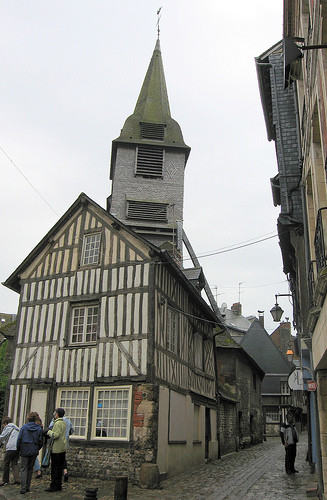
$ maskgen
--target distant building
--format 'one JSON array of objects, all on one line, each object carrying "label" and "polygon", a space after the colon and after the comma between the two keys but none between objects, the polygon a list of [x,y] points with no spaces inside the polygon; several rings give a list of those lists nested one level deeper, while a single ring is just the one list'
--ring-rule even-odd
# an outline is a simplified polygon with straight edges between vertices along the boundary
[{"label": "distant building", "polygon": [[[262,383],[262,400],[264,435],[271,436],[279,435],[281,422],[285,420],[287,410],[297,402],[298,398],[293,395],[293,391],[289,388],[288,381],[288,377],[295,366],[286,359],[286,353],[281,352],[264,328],[264,323],[262,315],[259,320],[251,316],[248,318],[242,316],[242,308],[240,303],[235,303],[230,310],[226,308],[220,310],[222,314],[229,332],[233,339],[239,344],[261,369],[265,374]],[[303,410],[303,404],[301,399],[301,407]],[[288,332],[290,336],[290,330]]]},{"label": "distant building", "polygon": [[258,443],[263,442],[263,419],[261,389],[264,373],[254,360],[227,332],[216,336],[216,347],[219,403],[219,439],[221,456]]}]

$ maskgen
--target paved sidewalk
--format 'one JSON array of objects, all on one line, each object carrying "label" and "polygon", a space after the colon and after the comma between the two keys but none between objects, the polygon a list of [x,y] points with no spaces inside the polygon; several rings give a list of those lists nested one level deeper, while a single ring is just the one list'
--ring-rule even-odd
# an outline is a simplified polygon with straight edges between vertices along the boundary
[{"label": "paved sidewalk", "polygon": [[[309,465],[306,461],[307,446],[305,433],[301,433],[296,463],[296,467],[301,473],[286,476],[284,468],[284,451],[279,438],[269,438],[263,444],[232,454],[221,459],[207,464],[191,472],[163,481],[159,490],[144,490],[132,485],[128,485],[128,500],[255,500],[302,500],[307,499],[306,491],[309,486],[317,483],[316,475],[311,475]],[[69,482],[64,484],[62,492],[48,493],[44,491],[49,484],[49,471],[40,479],[32,479],[31,492],[21,496],[19,486],[13,485],[8,485],[0,489],[0,500],[15,500],[19,499],[34,500],[72,500],[76,499],[83,500],[85,496],[85,487],[98,487],[98,500],[114,500],[114,481],[104,481],[70,477]]]}]

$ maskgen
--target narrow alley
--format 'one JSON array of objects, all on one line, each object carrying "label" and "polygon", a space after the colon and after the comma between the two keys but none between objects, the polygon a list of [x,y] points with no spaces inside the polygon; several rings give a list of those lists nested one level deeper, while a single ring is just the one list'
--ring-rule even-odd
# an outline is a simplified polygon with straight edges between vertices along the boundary
[{"label": "narrow alley", "polygon": [[[310,473],[310,468],[306,458],[307,447],[306,433],[301,433],[296,462],[298,474],[286,475],[284,468],[284,451],[279,438],[268,438],[266,442],[251,448],[232,454],[221,459],[207,464],[192,472],[162,481],[162,488],[158,490],[142,490],[136,486],[128,485],[128,500],[223,500],[227,499],[232,500],[303,500],[307,498],[307,489],[316,486],[316,475]],[[98,487],[97,500],[114,500],[114,481],[104,481],[70,478],[68,483],[64,483],[63,492],[45,493],[44,488],[48,486],[49,472],[40,480],[33,480],[31,491],[26,497],[30,500],[56,499],[63,500],[83,499],[86,487]],[[0,499],[13,500],[21,498],[18,486],[11,485],[0,489]]]}]

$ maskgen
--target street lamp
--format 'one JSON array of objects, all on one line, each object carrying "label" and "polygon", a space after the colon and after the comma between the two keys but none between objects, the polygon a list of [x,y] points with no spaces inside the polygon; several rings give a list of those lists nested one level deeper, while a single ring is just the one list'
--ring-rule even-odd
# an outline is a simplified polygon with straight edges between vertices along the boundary
[{"label": "street lamp", "polygon": [[294,353],[293,352],[291,348],[289,348],[286,353],[287,358],[289,362],[293,362]]},{"label": "street lamp", "polygon": [[284,312],[284,311],[279,305],[277,301],[277,297],[280,296],[293,296],[290,294],[276,294],[275,297],[275,304],[270,311],[271,314],[274,322],[280,322],[282,316]]}]

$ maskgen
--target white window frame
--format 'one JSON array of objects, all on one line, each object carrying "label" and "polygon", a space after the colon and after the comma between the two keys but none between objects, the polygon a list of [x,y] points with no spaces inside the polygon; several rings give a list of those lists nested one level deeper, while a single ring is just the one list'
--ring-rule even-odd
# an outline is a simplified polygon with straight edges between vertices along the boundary
[{"label": "white window frame", "polygon": [[280,414],[279,410],[275,410],[271,409],[272,410],[266,410],[266,423],[280,423]]},{"label": "white window frame", "polygon": [[[63,407],[65,410],[65,416],[71,421],[74,428],[74,438],[79,439],[87,439],[88,423],[89,412],[90,394],[89,388],[77,387],[79,388],[71,387],[58,388],[57,401],[57,407]],[[79,395],[83,397],[80,398],[76,397]],[[84,428],[84,432],[79,432]]]},{"label": "white window frame", "polygon": [[93,233],[84,235],[83,241],[82,258],[81,262],[83,266],[94,265],[99,263],[100,250],[101,244],[101,232],[97,233]]},{"label": "white window frame", "polygon": [[167,308],[167,329],[166,348],[177,355],[179,354],[179,338],[180,322],[179,313],[169,306]]},{"label": "white window frame", "polygon": [[[71,312],[70,339],[70,345],[77,346],[77,345],[94,344],[97,342],[99,324],[100,316],[100,309],[99,304],[95,303],[88,303],[86,304],[77,304],[72,307]],[[92,319],[95,315],[95,308],[97,309],[96,313],[97,321],[93,323],[88,322],[90,317],[89,313],[92,313]],[[80,341],[73,340],[74,335],[82,335],[82,340]],[[95,331],[89,332],[87,327],[90,326],[95,327]],[[78,315],[76,314],[82,311],[84,309],[84,316]],[[88,340],[87,336],[91,334],[93,338]],[[84,319],[83,324],[79,321],[83,316]]]},{"label": "white window frame", "polygon": [[[108,386],[95,388],[94,397],[94,406],[92,430],[92,439],[98,440],[117,441],[129,441],[130,437],[131,418],[132,408],[132,386]],[[125,392],[124,397],[120,398],[109,396],[109,393],[113,395],[116,391],[118,397],[120,392]],[[101,428],[101,434],[98,433]]]}]

